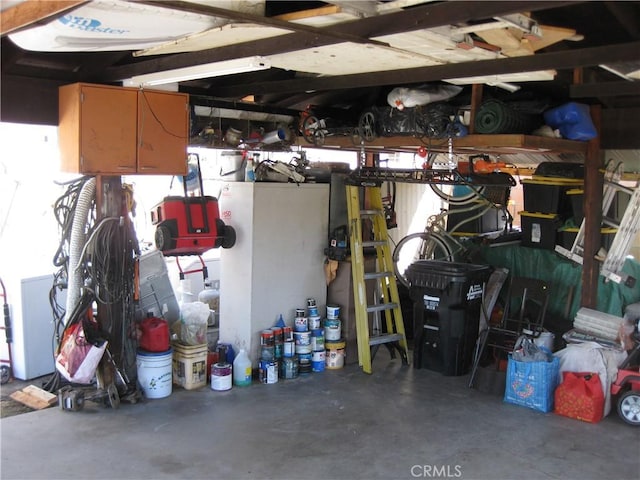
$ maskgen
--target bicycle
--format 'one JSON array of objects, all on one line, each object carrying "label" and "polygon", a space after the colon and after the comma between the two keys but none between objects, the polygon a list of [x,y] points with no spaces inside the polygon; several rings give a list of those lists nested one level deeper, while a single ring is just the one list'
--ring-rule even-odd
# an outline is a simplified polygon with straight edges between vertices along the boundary
[{"label": "bicycle", "polygon": [[392,260],[396,277],[405,287],[409,287],[409,282],[404,273],[405,269],[412,263],[419,260],[431,260],[452,262],[469,260],[472,255],[469,242],[459,240],[454,234],[464,225],[481,217],[492,208],[499,208],[506,216],[505,231],[511,228],[512,218],[505,205],[495,203],[476,192],[475,199],[472,203],[473,198],[467,201],[468,205],[463,208],[456,209],[456,213],[476,212],[474,214],[463,220],[448,230],[446,221],[450,211],[446,209],[441,209],[440,213],[429,216],[424,231],[412,233],[402,238],[397,244],[392,254]]}]

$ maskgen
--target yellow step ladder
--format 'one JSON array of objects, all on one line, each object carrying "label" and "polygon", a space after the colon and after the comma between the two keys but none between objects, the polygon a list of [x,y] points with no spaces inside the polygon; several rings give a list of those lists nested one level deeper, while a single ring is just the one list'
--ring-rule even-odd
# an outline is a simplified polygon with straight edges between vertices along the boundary
[{"label": "yellow step ladder", "polygon": [[[396,279],[394,273],[392,255],[389,241],[380,185],[363,187],[347,184],[346,190],[349,224],[351,257],[354,299],[356,319],[356,327],[359,363],[365,373],[372,373],[372,359],[380,345],[386,345],[394,359],[397,349],[404,364],[408,365],[408,350]],[[369,315],[379,315],[382,311],[385,315],[386,325],[386,333],[371,335],[369,329]],[[366,280],[376,279],[380,303],[367,305]],[[375,248],[376,260],[376,272],[365,273],[364,248]],[[372,223],[373,239],[363,240],[362,219],[370,219]],[[360,195],[361,187],[368,195],[370,209],[361,210]]]}]

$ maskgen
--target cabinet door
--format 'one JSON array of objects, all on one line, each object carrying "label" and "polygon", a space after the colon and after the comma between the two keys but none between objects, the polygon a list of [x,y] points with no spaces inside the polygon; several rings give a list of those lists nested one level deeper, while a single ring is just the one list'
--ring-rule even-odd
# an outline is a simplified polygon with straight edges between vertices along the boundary
[{"label": "cabinet door", "polygon": [[138,97],[138,173],[151,174],[185,175],[187,171],[187,151],[189,122],[188,109],[188,95],[177,93],[144,90],[140,90]]},{"label": "cabinet door", "polygon": [[83,85],[80,91],[80,148],[79,171],[85,174],[113,174],[118,175],[136,172],[136,129],[137,91],[125,89]]}]

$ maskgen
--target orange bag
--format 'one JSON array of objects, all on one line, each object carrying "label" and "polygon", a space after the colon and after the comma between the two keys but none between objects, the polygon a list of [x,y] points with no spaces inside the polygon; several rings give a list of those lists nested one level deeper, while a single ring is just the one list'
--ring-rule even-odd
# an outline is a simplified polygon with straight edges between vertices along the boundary
[{"label": "orange bag", "polygon": [[598,373],[582,372],[563,372],[563,381],[557,388],[554,395],[555,413],[561,415],[592,423],[598,423],[603,417],[605,398],[600,379]]}]

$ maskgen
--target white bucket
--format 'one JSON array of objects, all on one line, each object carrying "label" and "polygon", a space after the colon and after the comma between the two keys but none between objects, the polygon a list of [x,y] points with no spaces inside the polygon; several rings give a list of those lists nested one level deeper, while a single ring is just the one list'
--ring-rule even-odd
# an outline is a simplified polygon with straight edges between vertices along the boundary
[{"label": "white bucket", "polygon": [[548,349],[549,351],[553,352],[554,348],[554,340],[555,336],[552,332],[542,331],[538,337],[534,339],[534,343],[539,346],[542,346]]},{"label": "white bucket", "polygon": [[138,380],[146,398],[153,399],[164,398],[168,396],[172,393],[172,349],[165,352],[150,352],[138,350],[136,358]]},{"label": "white bucket", "polygon": [[233,151],[223,151],[220,155],[220,172],[219,174],[222,180],[227,181],[243,181],[245,173],[243,152],[239,150]]},{"label": "white bucket", "polygon": [[324,330],[325,334],[325,341],[336,341],[340,340],[341,336],[341,320],[332,320],[328,319],[325,322],[325,326]]}]

